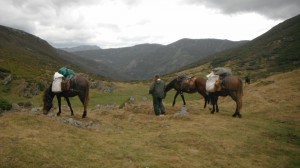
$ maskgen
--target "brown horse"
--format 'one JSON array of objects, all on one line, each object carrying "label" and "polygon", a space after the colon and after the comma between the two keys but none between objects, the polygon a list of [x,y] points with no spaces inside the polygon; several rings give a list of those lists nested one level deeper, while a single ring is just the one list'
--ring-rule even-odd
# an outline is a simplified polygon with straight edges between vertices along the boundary
[{"label": "brown horse", "polygon": [[66,100],[71,112],[71,115],[74,115],[69,98],[70,97],[78,96],[84,107],[84,111],[82,117],[83,118],[85,118],[87,114],[87,107],[89,99],[89,83],[87,79],[80,75],[76,75],[76,76],[70,79],[70,89],[66,91],[64,91],[57,93],[52,92],[52,83],[50,86],[45,92],[43,98],[44,105],[43,108],[43,112],[44,114],[48,114],[53,105],[53,99],[56,95],[58,103],[59,109],[59,110],[57,114],[59,116],[61,112],[61,97],[64,97]]},{"label": "brown horse", "polygon": [[223,96],[224,97],[229,95],[236,103],[236,108],[235,113],[231,116],[236,117],[237,115],[240,119],[242,117],[240,113],[240,109],[242,108],[242,104],[243,88],[243,83],[241,79],[239,77],[235,76],[226,76],[222,81],[222,89],[219,91],[209,93],[210,99],[212,103],[213,107],[211,113],[218,112],[219,110],[217,101],[219,96]]},{"label": "brown horse", "polygon": [[189,93],[193,93],[197,92],[203,96],[205,101],[204,108],[205,108],[207,103],[209,103],[209,96],[207,95],[205,85],[206,87],[206,80],[202,78],[197,78],[195,77],[189,78],[181,76],[179,76],[166,85],[165,92],[166,93],[172,89],[176,89],[176,93],[174,97],[173,104],[172,104],[174,107],[177,96],[180,94],[183,101],[184,105],[186,105],[185,99],[183,93],[184,92]]}]

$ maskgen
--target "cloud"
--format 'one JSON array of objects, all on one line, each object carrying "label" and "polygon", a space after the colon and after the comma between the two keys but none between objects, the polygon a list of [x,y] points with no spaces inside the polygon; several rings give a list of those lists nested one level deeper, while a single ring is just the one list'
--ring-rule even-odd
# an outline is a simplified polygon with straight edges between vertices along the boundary
[{"label": "cloud", "polygon": [[143,43],[151,43],[168,44],[182,38],[216,38],[234,40],[247,40],[255,38],[283,20],[297,14],[300,8],[299,5],[300,1],[286,0],[225,0],[221,1],[213,0],[0,0],[0,24],[10,27],[20,29],[44,39],[56,47],[71,47],[75,45],[81,45],[88,44],[97,45],[102,48],[119,47],[130,46]]},{"label": "cloud", "polygon": [[271,19],[287,19],[296,15],[300,14],[300,1],[298,0],[220,0],[186,0],[185,2],[202,5],[206,6],[210,8],[216,8],[220,10],[225,14],[231,14],[247,12],[251,12],[258,13],[267,17]]}]

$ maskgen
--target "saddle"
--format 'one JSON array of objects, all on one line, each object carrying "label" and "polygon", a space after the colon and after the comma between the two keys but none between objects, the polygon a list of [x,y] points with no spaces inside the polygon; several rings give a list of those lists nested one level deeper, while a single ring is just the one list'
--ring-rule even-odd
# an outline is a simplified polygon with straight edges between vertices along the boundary
[{"label": "saddle", "polygon": [[71,79],[63,80],[61,83],[61,87],[62,91],[73,91],[74,89],[74,81],[75,83],[74,79],[75,80],[73,76]]},{"label": "saddle", "polygon": [[196,77],[190,77],[184,76],[186,77],[178,77],[178,78],[181,83],[181,90],[185,90],[184,89],[188,91],[195,89],[194,83],[196,79]]}]

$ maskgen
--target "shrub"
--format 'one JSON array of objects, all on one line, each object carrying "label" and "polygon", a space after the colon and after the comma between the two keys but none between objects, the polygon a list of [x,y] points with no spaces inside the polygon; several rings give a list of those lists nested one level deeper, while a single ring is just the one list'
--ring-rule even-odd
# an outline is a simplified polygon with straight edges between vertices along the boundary
[{"label": "shrub", "polygon": [[7,101],[7,100],[0,98],[0,109],[5,110],[10,110],[12,108],[12,104]]}]

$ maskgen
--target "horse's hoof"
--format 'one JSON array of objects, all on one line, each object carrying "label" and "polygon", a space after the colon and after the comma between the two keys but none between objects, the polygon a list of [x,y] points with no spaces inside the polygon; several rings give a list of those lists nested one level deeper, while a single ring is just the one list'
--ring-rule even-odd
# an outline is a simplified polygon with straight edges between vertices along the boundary
[{"label": "horse's hoof", "polygon": [[57,113],[57,116],[60,116],[60,113]]},{"label": "horse's hoof", "polygon": [[234,115],[231,116],[235,118],[236,116],[236,115],[235,113]]},{"label": "horse's hoof", "polygon": [[241,118],[242,118],[242,115],[239,114],[238,117]]}]

